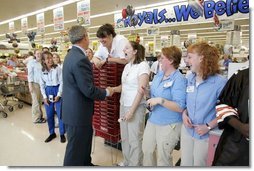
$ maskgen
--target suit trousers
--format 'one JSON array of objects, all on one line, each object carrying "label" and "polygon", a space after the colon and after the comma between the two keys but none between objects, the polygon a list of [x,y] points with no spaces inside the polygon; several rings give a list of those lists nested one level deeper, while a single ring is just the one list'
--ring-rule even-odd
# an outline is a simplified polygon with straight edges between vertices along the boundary
[{"label": "suit trousers", "polygon": [[64,166],[91,166],[91,152],[92,142],[93,130],[92,125],[82,126],[74,126],[66,124],[65,126],[66,130],[68,143],[67,143],[64,160]]}]

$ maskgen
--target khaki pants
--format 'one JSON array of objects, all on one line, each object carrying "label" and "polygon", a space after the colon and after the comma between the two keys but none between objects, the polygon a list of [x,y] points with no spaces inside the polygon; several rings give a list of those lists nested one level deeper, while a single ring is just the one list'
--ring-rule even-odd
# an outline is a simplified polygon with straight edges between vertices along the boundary
[{"label": "khaki pants", "polygon": [[[174,149],[180,138],[180,134],[181,128],[182,123],[178,123],[167,125],[156,125],[148,121],[146,126],[145,128],[142,147],[144,156],[143,165],[146,166],[173,166],[172,153]],[[157,149],[157,161],[156,158],[156,147]]]},{"label": "khaki pants", "polygon": [[184,125],[182,126],[181,135],[181,166],[206,166],[207,157],[208,153],[208,138],[206,139],[196,139],[191,136],[187,131]]},{"label": "khaki pants", "polygon": [[[143,158],[142,149],[141,144],[142,146],[142,139],[144,130],[145,118],[145,107],[142,103],[141,105],[139,105],[133,116],[133,117],[130,121],[126,122],[120,122],[121,137],[122,143],[121,142],[122,147],[122,151],[124,160],[124,165],[127,166],[142,166],[142,162]],[[122,106],[121,104],[120,111],[120,117],[122,117],[129,111],[130,107]]]},{"label": "khaki pants", "polygon": [[42,118],[43,116],[42,110],[41,107],[42,101],[42,97],[39,84],[35,83],[32,83],[33,92],[31,92],[32,102],[32,121],[35,122],[38,118]]}]

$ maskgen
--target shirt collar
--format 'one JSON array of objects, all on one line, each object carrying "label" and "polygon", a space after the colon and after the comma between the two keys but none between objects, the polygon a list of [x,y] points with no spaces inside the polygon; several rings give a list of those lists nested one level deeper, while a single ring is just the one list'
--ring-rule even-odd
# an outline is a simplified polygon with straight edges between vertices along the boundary
[{"label": "shirt collar", "polygon": [[[181,72],[177,69],[171,73],[171,74],[167,77],[168,78],[163,81],[167,80],[171,80],[174,79],[174,78],[176,74],[176,73]],[[164,76],[164,72],[162,71],[158,73],[163,77]]]},{"label": "shirt collar", "polygon": [[[215,79],[217,79],[213,76],[208,76],[207,79],[202,82],[203,83],[207,82],[211,83],[215,83]],[[190,76],[190,83],[193,84],[196,82],[196,73],[192,73]]]},{"label": "shirt collar", "polygon": [[86,51],[81,47],[77,45],[72,45],[78,48],[87,56],[86,53]]},{"label": "shirt collar", "polygon": [[113,39],[112,41],[112,45],[110,53],[111,55],[114,51],[116,46],[116,38],[117,34]]}]

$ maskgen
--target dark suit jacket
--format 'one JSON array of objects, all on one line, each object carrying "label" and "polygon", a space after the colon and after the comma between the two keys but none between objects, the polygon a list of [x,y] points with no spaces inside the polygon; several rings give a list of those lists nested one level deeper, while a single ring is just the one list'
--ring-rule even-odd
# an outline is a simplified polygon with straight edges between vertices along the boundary
[{"label": "dark suit jacket", "polygon": [[63,68],[63,94],[62,115],[62,119],[64,123],[74,126],[86,126],[92,124],[92,118],[93,112],[94,100],[104,100],[106,96],[106,90],[95,87],[93,83],[93,75],[92,66],[90,62],[81,49],[77,48],[78,47],[73,46],[66,56],[64,61]]}]

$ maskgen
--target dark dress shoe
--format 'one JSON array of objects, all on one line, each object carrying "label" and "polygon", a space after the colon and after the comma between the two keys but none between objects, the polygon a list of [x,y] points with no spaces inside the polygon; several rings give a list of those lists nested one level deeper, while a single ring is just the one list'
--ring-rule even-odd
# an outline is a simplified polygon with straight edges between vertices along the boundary
[{"label": "dark dress shoe", "polygon": [[51,134],[45,141],[45,143],[47,143],[54,139],[55,137],[56,139],[56,134],[54,133],[55,134]]},{"label": "dark dress shoe", "polygon": [[66,142],[66,140],[65,135],[60,135],[60,142],[62,143]]},{"label": "dark dress shoe", "polygon": [[98,166],[100,165],[96,165],[92,163],[91,163],[87,166]]}]

